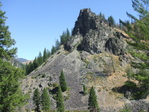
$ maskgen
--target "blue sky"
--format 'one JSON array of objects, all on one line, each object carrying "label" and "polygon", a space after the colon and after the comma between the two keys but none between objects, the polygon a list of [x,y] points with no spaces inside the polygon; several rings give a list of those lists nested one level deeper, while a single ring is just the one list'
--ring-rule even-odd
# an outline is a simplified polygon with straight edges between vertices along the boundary
[{"label": "blue sky", "polygon": [[51,49],[51,46],[55,44],[56,39],[60,39],[59,38],[63,31],[65,31],[67,27],[70,30],[72,30],[79,14],[80,9],[87,8],[89,8],[98,15],[101,11],[105,16],[106,18],[112,15],[118,23],[119,19],[125,20],[129,20],[129,19],[126,14],[126,12],[128,12],[132,14],[135,14],[134,9],[133,11],[131,0],[1,0],[1,1],[3,5],[1,9],[4,11],[6,11],[6,15],[4,15],[8,17],[5,24],[9,26],[9,30],[11,33],[11,37],[16,40],[16,45],[15,45],[18,49],[17,53],[18,57],[25,58],[29,60],[33,60],[38,55],[40,51],[43,52],[44,48]]}]

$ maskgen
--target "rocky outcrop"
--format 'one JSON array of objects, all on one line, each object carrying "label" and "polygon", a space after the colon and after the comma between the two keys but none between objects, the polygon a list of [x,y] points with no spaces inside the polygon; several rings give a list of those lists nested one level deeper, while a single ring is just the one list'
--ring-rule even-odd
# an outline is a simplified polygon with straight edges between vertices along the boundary
[{"label": "rocky outcrop", "polygon": [[72,35],[76,35],[81,34],[83,36],[87,35],[85,34],[87,33],[91,30],[98,30],[102,24],[105,24],[106,22],[106,20],[105,19],[101,19],[101,18],[100,16],[96,16],[95,12],[94,14],[90,9],[84,9],[80,10],[80,13],[78,18],[75,24],[75,26],[73,30]]},{"label": "rocky outcrop", "polygon": [[149,101],[147,100],[137,100],[139,101],[134,100],[132,101],[127,101],[125,109],[127,107],[131,109],[132,111],[133,112],[149,112]]},{"label": "rocky outcrop", "polygon": [[115,30],[114,28],[110,27],[107,21],[101,17],[90,11],[92,10],[88,9],[84,9],[82,10],[81,10],[78,18],[75,24],[75,26],[72,33],[74,37],[81,38],[79,39],[78,39],[77,44],[74,44],[76,40],[77,39],[72,38],[65,46],[65,49],[70,51],[71,50],[75,47],[74,45],[78,45],[77,46],[77,49],[81,51],[86,51],[92,54],[104,52],[109,52],[115,55],[122,55],[126,54],[125,49],[127,45],[125,41],[123,39],[127,36],[125,36],[121,33]]},{"label": "rocky outcrop", "polygon": [[115,37],[110,38],[106,41],[105,46],[106,51],[108,51],[114,54],[115,55],[123,55],[127,52],[125,52],[126,46],[127,45],[125,41],[123,39],[124,37],[118,32],[116,32]]}]

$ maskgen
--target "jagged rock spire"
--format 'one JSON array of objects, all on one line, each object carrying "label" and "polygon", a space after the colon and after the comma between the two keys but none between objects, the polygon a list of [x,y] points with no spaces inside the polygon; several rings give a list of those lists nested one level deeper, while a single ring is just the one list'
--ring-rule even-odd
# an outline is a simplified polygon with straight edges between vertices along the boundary
[{"label": "jagged rock spire", "polygon": [[101,16],[98,16],[89,9],[88,8],[80,10],[80,13],[78,18],[76,22],[75,21],[75,26],[73,30],[72,35],[82,34],[80,35],[85,36],[86,33],[90,31],[88,30],[94,30],[98,29],[101,25],[101,24],[103,21],[104,20],[99,17]]}]

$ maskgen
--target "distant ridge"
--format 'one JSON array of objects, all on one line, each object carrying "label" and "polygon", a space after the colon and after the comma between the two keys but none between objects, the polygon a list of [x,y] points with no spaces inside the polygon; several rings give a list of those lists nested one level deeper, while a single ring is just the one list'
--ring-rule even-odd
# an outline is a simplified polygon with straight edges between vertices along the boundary
[{"label": "distant ridge", "polygon": [[30,63],[34,61],[33,60],[29,60],[21,63],[25,65]]},{"label": "distant ridge", "polygon": [[16,60],[22,63],[23,63],[27,61],[29,61],[29,60],[22,58],[16,58]]}]

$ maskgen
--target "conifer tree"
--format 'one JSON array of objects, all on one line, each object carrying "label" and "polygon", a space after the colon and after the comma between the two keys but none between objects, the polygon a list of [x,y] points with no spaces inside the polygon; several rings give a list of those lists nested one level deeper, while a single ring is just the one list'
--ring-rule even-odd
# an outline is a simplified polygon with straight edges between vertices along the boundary
[{"label": "conifer tree", "polygon": [[56,48],[53,46],[52,45],[51,54],[54,54],[56,52]]},{"label": "conifer tree", "polygon": [[99,112],[99,110],[97,98],[94,88],[93,86],[90,91],[89,98],[89,108],[90,112]]},{"label": "conifer tree", "polygon": [[36,58],[35,58],[32,64],[33,64],[35,70],[38,66],[39,66]]},{"label": "conifer tree", "polygon": [[57,38],[55,45],[56,50],[58,50],[60,47],[60,43],[58,39]]},{"label": "conifer tree", "polygon": [[57,99],[56,97],[57,101],[57,111],[60,112],[64,112],[65,110],[64,101],[62,93],[61,88],[62,87],[58,86],[57,95]]},{"label": "conifer tree", "polygon": [[69,30],[67,29],[68,30],[64,31],[60,37],[60,41],[61,45],[67,44],[65,43],[70,39],[71,35]]},{"label": "conifer tree", "polygon": [[30,62],[30,63],[26,65],[26,75],[27,75],[33,71],[34,70],[34,66],[32,62]]},{"label": "conifer tree", "polygon": [[[22,93],[21,89],[20,88],[20,84],[19,80],[24,77],[24,71],[20,70],[21,69],[16,68],[11,64],[4,60],[9,60],[12,56],[13,58],[16,52],[16,48],[13,48],[13,46],[15,43],[15,41],[11,38],[10,33],[8,30],[8,26],[5,26],[6,17],[4,16],[5,14],[6,13],[1,10],[0,11],[0,112],[14,112],[18,111],[16,109],[17,107],[21,107],[24,103],[25,101],[25,97]],[[0,7],[2,6],[0,1]]]},{"label": "conifer tree", "polygon": [[83,84],[83,90],[85,96],[87,93],[87,88],[85,84]]},{"label": "conifer tree", "polygon": [[47,52],[47,57],[50,57],[51,53],[48,49]]},{"label": "conifer tree", "polygon": [[44,48],[43,55],[43,61],[45,62],[47,58],[47,52],[46,48]]},{"label": "conifer tree", "polygon": [[50,104],[49,94],[46,88],[44,88],[41,98],[43,100],[41,102],[42,106],[42,110],[45,111],[45,112],[50,110],[50,106],[51,102]]},{"label": "conifer tree", "polygon": [[104,20],[105,20],[105,15],[100,12],[99,17]]},{"label": "conifer tree", "polygon": [[35,89],[33,96],[33,100],[35,105],[35,110],[36,112],[40,112],[40,94],[38,89],[39,88]]},{"label": "conifer tree", "polygon": [[65,72],[61,71],[61,74],[59,78],[60,82],[60,86],[63,93],[64,92],[67,90],[67,85],[65,79],[64,73]]},{"label": "conifer tree", "polygon": [[21,107],[21,105],[25,103],[25,96],[23,95],[19,85],[20,85],[19,79],[20,80],[22,77],[23,79],[24,71],[21,70],[12,66],[9,62],[3,61],[1,58],[0,60],[0,108],[1,112],[16,112],[16,107]]},{"label": "conifer tree", "polygon": [[109,17],[108,18],[109,26],[114,27],[115,25],[115,21],[113,17],[111,16]]},{"label": "conifer tree", "polygon": [[38,56],[37,60],[40,66],[43,62],[43,57],[41,52],[39,52],[39,56]]},{"label": "conifer tree", "polygon": [[38,57],[34,59],[34,61],[29,63],[29,64],[26,65],[26,75],[30,73],[38,67],[45,62],[50,55],[50,52],[45,48],[43,52],[43,57],[40,51],[39,54],[39,56]]},{"label": "conifer tree", "polygon": [[[9,27],[5,25],[5,22],[7,18],[5,16],[5,11],[4,13],[1,9],[0,11],[0,58],[2,59],[6,58],[4,59],[9,59],[14,56],[16,52],[16,48],[12,48],[12,47],[15,43],[15,40],[11,38],[11,34],[8,30]],[[0,8],[2,5],[0,1],[0,3]]]},{"label": "conifer tree", "polygon": [[[149,53],[145,51],[148,51],[149,49],[149,42],[148,44],[149,38],[149,8],[148,10],[149,4],[149,0],[132,0],[132,6],[137,13],[139,14],[139,18],[136,17],[131,14],[127,13],[127,14],[131,19],[135,21],[132,26],[131,24],[127,25],[123,22],[127,29],[126,33],[135,41],[133,43],[129,42],[128,43],[133,46],[134,50],[129,53],[133,54],[131,55],[138,58],[144,63],[138,63],[132,62],[132,66],[135,68],[140,69],[140,72],[132,75],[132,78],[134,78],[139,81],[139,85],[138,86],[140,87],[138,92],[135,93],[137,94],[136,97],[139,98],[146,98],[149,93],[149,62],[147,60],[149,59],[148,54]],[[139,50],[143,50],[144,52],[139,52]]]}]

